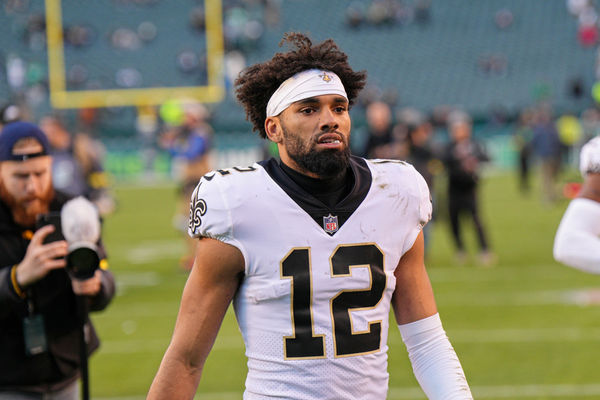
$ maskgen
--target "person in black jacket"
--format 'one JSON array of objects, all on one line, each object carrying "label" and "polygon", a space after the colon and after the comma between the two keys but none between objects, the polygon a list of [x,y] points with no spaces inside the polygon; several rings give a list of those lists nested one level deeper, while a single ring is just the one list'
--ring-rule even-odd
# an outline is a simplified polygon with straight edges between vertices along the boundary
[{"label": "person in black jacket", "polygon": [[479,212],[477,192],[479,182],[480,164],[490,160],[482,146],[471,137],[472,129],[472,123],[470,117],[464,111],[454,111],[448,117],[448,125],[450,137],[450,142],[446,148],[443,157],[448,176],[448,207],[451,229],[457,253],[456,258],[459,263],[463,263],[466,258],[466,254],[460,230],[460,218],[462,214],[467,214],[472,218],[480,248],[480,263],[486,267],[494,262],[494,257],[490,251],[487,236]]},{"label": "person in black jacket", "polygon": [[[115,293],[114,277],[106,268],[107,264],[102,243],[98,243],[100,266],[91,278],[84,280],[72,279],[66,269],[67,241],[61,240],[45,243],[54,228],[51,224],[35,230],[37,215],[59,210],[69,198],[53,189],[51,177],[52,158],[48,154],[49,145],[46,137],[37,126],[26,122],[15,122],[5,126],[0,135],[0,399],[77,399],[80,362],[79,339],[82,327],[81,314],[77,312],[77,295],[88,301],[90,311],[106,308]],[[89,318],[84,318],[88,354],[98,348],[99,342]]]}]

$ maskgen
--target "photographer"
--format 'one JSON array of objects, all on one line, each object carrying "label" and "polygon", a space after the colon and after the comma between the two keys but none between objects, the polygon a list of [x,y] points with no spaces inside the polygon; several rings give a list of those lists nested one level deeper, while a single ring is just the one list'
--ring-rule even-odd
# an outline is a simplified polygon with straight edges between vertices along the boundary
[{"label": "photographer", "polygon": [[81,280],[70,277],[65,258],[70,251],[66,240],[48,241],[56,228],[50,225],[35,229],[38,216],[51,212],[59,212],[68,198],[53,189],[51,175],[52,158],[48,154],[49,145],[46,136],[36,125],[24,122],[15,122],[5,126],[0,135],[0,399],[78,399],[80,364],[79,338],[84,318],[88,355],[98,348],[99,342],[91,323],[77,308],[78,295],[83,297],[92,311],[104,309],[114,295],[114,278],[106,268],[105,252],[101,244],[97,243],[100,266],[89,279]]}]

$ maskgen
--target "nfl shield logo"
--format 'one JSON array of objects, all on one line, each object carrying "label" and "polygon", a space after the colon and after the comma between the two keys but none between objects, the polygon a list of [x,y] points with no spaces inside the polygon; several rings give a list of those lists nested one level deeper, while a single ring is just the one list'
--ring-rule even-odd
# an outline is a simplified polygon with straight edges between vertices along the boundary
[{"label": "nfl shield logo", "polygon": [[327,216],[323,217],[323,225],[324,229],[327,233],[331,234],[335,233],[338,229],[338,218],[337,216],[333,216],[330,214]]}]

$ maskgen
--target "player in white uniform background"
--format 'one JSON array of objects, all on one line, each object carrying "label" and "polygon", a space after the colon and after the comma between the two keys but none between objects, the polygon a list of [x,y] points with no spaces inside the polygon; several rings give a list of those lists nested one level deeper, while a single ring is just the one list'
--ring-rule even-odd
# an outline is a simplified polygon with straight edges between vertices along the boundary
[{"label": "player in white uniform background", "polygon": [[571,201],[563,216],[556,233],[553,252],[556,260],[572,267],[591,273],[600,274],[600,144],[600,137],[595,137],[583,146],[580,156],[580,170],[584,180],[581,190],[577,197]]},{"label": "player in white uniform background", "polygon": [[192,197],[189,232],[198,242],[195,263],[187,283],[172,340],[150,390],[148,399],[193,399],[204,365],[229,304],[233,302],[249,361],[244,399],[355,399],[384,400],[388,391],[387,348],[390,306],[393,310],[416,377],[430,399],[472,399],[471,393],[458,358],[441,325],[423,259],[423,227],[431,217],[430,195],[425,181],[409,163],[387,160],[366,160],[349,154],[351,123],[348,110],[365,83],[366,73],[352,71],[345,55],[331,39],[313,46],[309,38],[296,32],[283,38],[296,48],[274,56],[271,60],[246,68],[236,82],[238,99],[245,107],[247,116],[261,136],[277,143],[281,160],[270,159],[244,168],[239,167],[211,172],[201,179]]}]

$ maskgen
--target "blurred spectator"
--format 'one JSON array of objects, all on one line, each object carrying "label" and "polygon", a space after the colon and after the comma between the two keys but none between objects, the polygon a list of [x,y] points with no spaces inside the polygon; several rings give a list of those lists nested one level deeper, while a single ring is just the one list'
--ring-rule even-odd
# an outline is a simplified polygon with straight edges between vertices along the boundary
[{"label": "blurred spectator", "polygon": [[129,28],[119,27],[112,32],[110,36],[110,42],[112,46],[116,49],[133,51],[139,49],[142,44],[136,32]]},{"label": "blurred spectator", "polygon": [[21,13],[27,11],[27,10],[29,6],[29,0],[6,0],[2,3],[6,14]]},{"label": "blurred spectator", "polygon": [[530,191],[530,176],[529,176],[532,152],[532,147],[533,129],[532,131],[533,115],[532,110],[526,109],[521,112],[513,136],[513,140],[518,156],[518,166],[519,186],[520,192],[527,195]]},{"label": "blurred spectator", "polygon": [[281,7],[283,0],[264,0],[265,5],[264,12],[264,19],[265,25],[269,28],[276,28],[279,24],[281,20]]},{"label": "blurred spectator", "polygon": [[439,160],[436,155],[431,140],[433,129],[431,123],[425,117],[421,116],[417,120],[411,121],[407,124],[407,138],[409,151],[407,159],[424,178],[431,192],[433,193],[434,180],[434,176],[437,172],[439,164]]},{"label": "blurred spectator", "polygon": [[346,17],[346,24],[351,28],[357,28],[364,22],[365,18],[365,11],[363,3],[358,1],[353,1],[346,9],[345,13]]},{"label": "blurred spectator", "polygon": [[391,11],[386,1],[382,0],[373,0],[368,7],[366,16],[369,23],[375,26],[377,26],[389,23],[393,21],[393,17],[390,11]]},{"label": "blurred spectator", "polygon": [[580,148],[582,144],[587,142],[594,137],[600,135],[600,110],[594,107],[590,107],[582,112],[581,117],[581,121],[583,133],[583,137],[579,145]]},{"label": "blurred spectator", "polygon": [[578,38],[581,45],[585,47],[590,47],[595,45],[598,41],[598,35],[599,35],[597,23],[598,23],[598,15],[593,4],[588,3],[579,11],[578,18]]},{"label": "blurred spectator", "polygon": [[431,0],[417,0],[415,7],[414,13],[415,15],[415,19],[418,24],[423,26],[429,24],[431,20]]},{"label": "blurred spectator", "polygon": [[458,262],[463,263],[467,260],[464,244],[461,236],[460,221],[462,214],[468,214],[473,221],[480,249],[479,262],[485,266],[489,266],[495,259],[490,251],[484,227],[480,217],[477,192],[478,188],[481,162],[490,161],[482,146],[472,138],[472,122],[470,117],[462,111],[453,111],[448,117],[448,127],[451,140],[444,151],[443,158],[448,174],[448,206],[451,229],[457,252],[456,257]]},{"label": "blurred spectator", "polygon": [[30,50],[37,51],[44,50],[46,42],[46,20],[44,14],[40,13],[33,13],[27,16],[26,25],[25,29],[21,32],[23,41],[27,44]]},{"label": "blurred spectator", "polygon": [[584,79],[580,76],[576,76],[571,78],[567,84],[568,93],[574,100],[578,100],[582,99],[586,91]]},{"label": "blurred spectator", "polygon": [[579,118],[569,113],[562,115],[556,120],[556,127],[561,145],[561,154],[562,152],[561,160],[562,164],[570,163],[576,156],[576,154],[571,153],[576,150],[576,145],[581,142],[583,135],[583,130]]},{"label": "blurred spectator", "polygon": [[8,104],[4,105],[0,110],[0,129],[5,125],[11,122],[17,121],[21,120],[23,116],[22,113],[23,113],[20,107],[14,104]]},{"label": "blurred spectator", "polygon": [[239,51],[228,51],[224,56],[224,71],[225,85],[228,92],[233,96],[233,90],[234,86],[233,83],[237,78],[239,74],[246,66],[246,59],[243,53]]},{"label": "blurred spectator", "polygon": [[504,30],[508,28],[512,25],[514,21],[514,17],[512,11],[507,8],[502,8],[496,12],[494,17],[494,21],[499,30]]},{"label": "blurred spectator", "polygon": [[482,73],[486,76],[492,77],[497,76],[505,76],[508,71],[508,60],[504,54],[483,54],[479,56],[478,63],[479,68]]},{"label": "blurred spectator", "polygon": [[26,80],[27,63],[24,59],[19,56],[15,54],[9,54],[6,58],[5,70],[6,72],[7,82],[12,90],[17,93],[20,93],[24,88]]},{"label": "blurred spectator", "polygon": [[114,212],[116,205],[114,197],[110,190],[110,179],[108,174],[104,168],[104,161],[106,150],[103,144],[98,140],[93,138],[90,134],[83,132],[78,132],[73,139],[73,153],[80,163],[89,186],[89,193],[88,197],[97,207],[101,216],[104,216]]},{"label": "blurred spectator", "polygon": [[556,184],[561,162],[561,145],[556,127],[552,118],[552,112],[549,106],[543,105],[536,110],[533,127],[532,150],[541,163],[542,186],[543,200],[549,203],[553,202],[557,199]]},{"label": "blurred spectator", "polygon": [[[407,122],[407,134],[408,152],[407,159],[424,178],[429,188],[432,198],[435,198],[434,191],[434,175],[440,170],[440,162],[435,153],[431,140],[433,128],[430,122],[419,114],[415,119]],[[431,222],[423,228],[426,252],[430,245],[430,235],[432,223]]]},{"label": "blurred spectator", "polygon": [[199,6],[192,9],[189,14],[188,17],[190,27],[197,32],[203,34],[205,31],[205,15],[204,8]]},{"label": "blurred spectator", "polygon": [[578,35],[579,43],[584,47],[591,47],[595,45],[598,41],[599,32],[598,31],[598,27],[594,23],[589,25],[580,25],[578,29]]},{"label": "blurred spectator", "polygon": [[363,25],[375,27],[379,27],[399,25],[415,20],[419,25],[425,25],[429,23],[431,18],[430,7],[431,9],[431,0],[418,0],[414,6],[410,3],[406,3],[396,0],[372,0],[367,2],[361,1],[354,1],[345,9],[345,17],[346,25],[351,28],[358,28]]},{"label": "blurred spectator", "polygon": [[394,150],[392,130],[393,126],[392,121],[392,113],[388,104],[380,101],[369,103],[366,110],[366,116],[368,131],[367,142],[365,146],[364,153],[367,158],[385,158],[390,159],[397,158]]},{"label": "blurred spectator", "polygon": [[156,146],[156,137],[159,130],[159,122],[156,108],[151,106],[140,106],[137,108],[136,129],[140,147],[140,151],[144,165],[144,170],[149,176],[153,176],[153,169],[157,151]]},{"label": "blurred spectator", "polygon": [[223,32],[226,51],[237,50],[241,51],[247,54],[256,48],[264,33],[264,29],[262,9],[256,13],[247,5],[237,4],[231,7],[225,7],[224,12]]},{"label": "blurred spectator", "polygon": [[573,16],[578,17],[584,10],[589,4],[590,0],[567,0],[567,8],[568,10]]},{"label": "blurred spectator", "polygon": [[65,27],[65,35],[64,39],[66,44],[76,47],[82,47],[91,45],[94,41],[96,37],[96,34],[91,26],[76,24]]},{"label": "blurred spectator", "polygon": [[180,197],[174,219],[174,225],[183,232],[188,249],[186,254],[181,262],[182,267],[187,270],[191,269],[195,248],[195,241],[187,235],[187,229],[189,214],[189,204],[192,193],[201,177],[211,170],[210,153],[212,146],[212,140],[213,130],[207,121],[209,114],[205,106],[192,100],[182,103],[182,119],[181,124],[169,127],[160,137],[160,145],[168,151],[172,158],[172,170],[180,185],[179,193]]},{"label": "blurred spectator", "polygon": [[40,127],[48,138],[51,148],[50,152],[53,157],[52,172],[53,184],[56,189],[72,197],[83,196],[87,198],[97,206],[100,215],[106,215],[114,211],[115,204],[113,197],[110,193],[108,178],[102,166],[103,152],[100,144],[94,141],[87,135],[82,133],[72,136],[59,116],[50,115],[41,119]]}]

